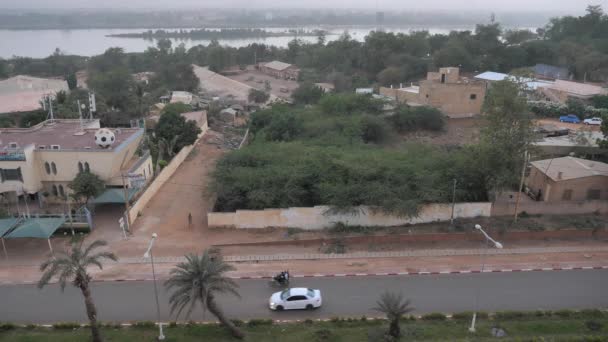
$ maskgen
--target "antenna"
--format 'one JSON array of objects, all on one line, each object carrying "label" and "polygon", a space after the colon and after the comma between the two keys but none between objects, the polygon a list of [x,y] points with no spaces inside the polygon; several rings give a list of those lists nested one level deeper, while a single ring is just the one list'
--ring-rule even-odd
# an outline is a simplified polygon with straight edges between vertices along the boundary
[{"label": "antenna", "polygon": [[[84,129],[83,121],[82,112],[80,100],[77,100],[78,109],[79,113],[79,117],[80,125],[81,130],[85,130]],[[82,105],[83,107],[84,105],[84,104]]]}]

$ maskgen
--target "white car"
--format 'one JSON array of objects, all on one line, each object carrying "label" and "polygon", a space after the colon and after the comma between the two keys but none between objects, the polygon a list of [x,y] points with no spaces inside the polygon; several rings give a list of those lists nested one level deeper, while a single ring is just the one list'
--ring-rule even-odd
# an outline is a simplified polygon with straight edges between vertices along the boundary
[{"label": "white car", "polygon": [[322,304],[322,299],[320,290],[316,289],[302,288],[290,288],[283,291],[274,293],[270,298],[269,302],[269,306],[271,310],[281,311],[284,310],[305,309],[310,310],[320,307]]},{"label": "white car", "polygon": [[586,119],[582,122],[586,125],[601,125],[602,123],[602,119],[598,117],[594,117],[592,118]]}]

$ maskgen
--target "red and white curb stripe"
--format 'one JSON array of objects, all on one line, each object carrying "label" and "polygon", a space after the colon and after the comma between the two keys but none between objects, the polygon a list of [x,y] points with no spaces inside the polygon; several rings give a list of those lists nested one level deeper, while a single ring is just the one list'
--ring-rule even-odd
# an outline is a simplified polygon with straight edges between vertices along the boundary
[{"label": "red and white curb stripe", "polygon": [[[293,275],[292,278],[318,278],[341,277],[356,277],[379,276],[405,276],[428,275],[468,274],[487,273],[504,273],[527,272],[558,271],[587,270],[597,270],[608,269],[608,266],[578,266],[576,267],[556,267],[534,268],[510,269],[496,269],[476,270],[457,270],[429,271],[423,270],[408,272],[394,272],[372,273],[343,273],[331,274]],[[131,282],[152,281],[152,278],[126,278],[124,279],[108,279],[92,280],[95,282]],[[231,279],[251,280],[262,279],[272,279],[272,276],[232,276]],[[20,282],[0,282],[0,285],[14,285],[23,284],[27,285],[36,284],[36,281],[24,281]]]}]

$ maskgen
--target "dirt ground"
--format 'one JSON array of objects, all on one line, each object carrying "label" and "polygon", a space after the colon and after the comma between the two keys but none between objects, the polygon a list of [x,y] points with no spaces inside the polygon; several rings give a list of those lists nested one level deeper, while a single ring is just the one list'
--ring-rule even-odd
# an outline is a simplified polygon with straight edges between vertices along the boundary
[{"label": "dirt ground", "polygon": [[538,124],[549,125],[554,125],[560,128],[567,128],[576,131],[580,130],[591,131],[600,131],[600,126],[585,125],[583,124],[563,123],[558,120],[560,119],[549,118],[545,118],[547,119],[538,119],[537,122]]},{"label": "dirt ground", "polygon": [[[239,82],[260,90],[265,90],[265,85],[264,81],[269,80],[271,87],[270,93],[280,98],[289,99],[294,90],[298,88],[298,81],[280,79],[267,75],[256,70],[251,65],[244,71],[232,71],[228,77]],[[285,88],[289,90],[287,93],[279,91],[281,88]]]}]

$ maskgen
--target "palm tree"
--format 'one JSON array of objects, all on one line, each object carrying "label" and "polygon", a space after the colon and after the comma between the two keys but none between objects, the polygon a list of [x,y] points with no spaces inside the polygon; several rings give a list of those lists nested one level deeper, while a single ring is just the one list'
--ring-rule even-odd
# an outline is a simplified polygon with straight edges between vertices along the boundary
[{"label": "palm tree", "polygon": [[389,321],[390,326],[389,329],[389,335],[395,338],[400,338],[401,332],[399,322],[402,316],[414,310],[410,305],[410,300],[405,300],[401,293],[384,292],[380,297],[374,310],[384,313]]},{"label": "palm tree", "polygon": [[192,254],[186,256],[187,261],[177,265],[170,273],[170,279],[166,281],[165,285],[168,290],[173,290],[170,299],[172,313],[177,312],[178,317],[186,307],[186,317],[188,319],[198,302],[202,308],[207,308],[220,322],[224,326],[228,329],[233,336],[240,339],[245,335],[226,317],[216,301],[216,294],[229,293],[240,297],[237,291],[238,285],[231,279],[224,275],[225,273],[235,269],[232,265],[227,264],[223,259],[220,253],[215,249],[206,249],[200,256]]},{"label": "palm tree", "polygon": [[83,239],[73,239],[71,242],[71,248],[69,252],[59,252],[41,264],[40,269],[43,274],[38,283],[40,289],[49,284],[52,278],[57,276],[62,292],[64,290],[68,281],[75,287],[79,288],[84,296],[86,309],[90,324],[93,342],[101,342],[102,340],[97,322],[97,312],[92,297],[89,285],[92,278],[87,272],[88,266],[96,266],[102,270],[102,260],[107,259],[117,261],[117,257],[112,252],[94,252],[95,249],[107,245],[107,241],[96,240],[87,247],[83,249]]}]

